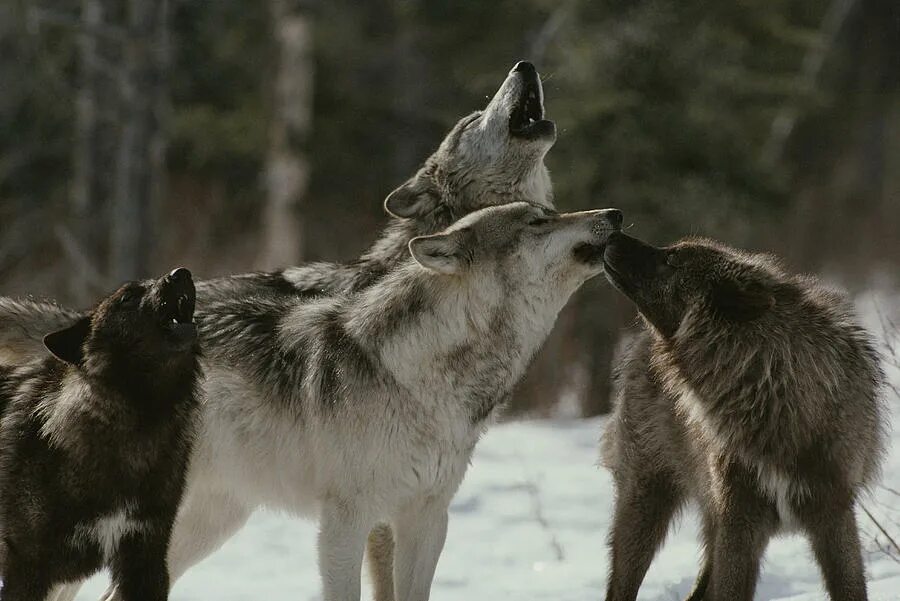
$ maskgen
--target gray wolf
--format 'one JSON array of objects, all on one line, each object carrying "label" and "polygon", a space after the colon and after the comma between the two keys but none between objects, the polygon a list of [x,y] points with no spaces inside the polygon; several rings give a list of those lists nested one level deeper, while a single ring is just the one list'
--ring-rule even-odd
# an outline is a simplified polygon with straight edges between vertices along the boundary
[{"label": "gray wolf", "polygon": [[217,299],[198,309],[198,322],[205,353],[202,422],[188,480],[188,490],[174,529],[169,555],[169,570],[174,579],[236,532],[255,508],[263,505],[296,514],[317,516],[321,524],[318,548],[325,600],[359,600],[361,563],[368,533],[377,524],[389,524],[394,534],[393,591],[399,601],[425,601],[447,528],[447,507],[464,474],[475,444],[499,401],[506,397],[551,329],[558,311],[581,283],[601,271],[603,245],[610,232],[621,227],[621,213],[612,209],[561,215],[529,202],[517,202],[473,212],[439,234],[416,237],[409,244],[409,258],[379,281],[359,292],[312,298],[279,294]]},{"label": "gray wolf", "polygon": [[617,494],[613,527],[610,535],[611,569],[607,600],[633,600],[672,518],[687,499],[699,501],[703,525],[704,563],[690,600],[752,601],[762,555],[771,536],[783,530],[798,530],[808,537],[832,599],[865,600],[866,584],[854,508],[859,495],[876,481],[884,445],[885,413],[879,391],[883,373],[871,338],[854,317],[849,301],[812,278],[786,273],[772,256],[742,252],[708,240],[688,240],[660,249],[623,235],[613,235],[604,253],[605,271],[610,282],[637,305],[646,325],[618,367],[616,407],[603,438],[602,456],[614,475]]},{"label": "gray wolf", "polygon": [[[412,237],[439,232],[464,215],[481,208],[523,199],[553,209],[551,180],[543,160],[556,138],[555,123],[545,118],[544,97],[539,75],[532,64],[524,61],[515,65],[484,110],[474,112],[460,119],[415,175],[388,195],[383,204],[392,219],[377,241],[357,260],[346,264],[320,262],[273,271],[227,276],[197,283],[198,303],[202,306],[209,299],[268,292],[311,296],[362,289],[374,283],[407,258],[407,244]],[[0,298],[0,361],[11,365],[42,354],[41,336],[74,319],[77,313],[50,303]]]},{"label": "gray wolf", "polygon": [[181,268],[158,280],[127,283],[67,328],[49,334],[43,339],[52,356],[0,372],[0,525],[4,601],[42,601],[56,583],[85,577],[104,566],[109,567],[125,601],[160,601],[168,598],[167,546],[184,486],[198,405],[195,386],[200,372],[196,330],[193,324],[194,288],[190,273]]}]

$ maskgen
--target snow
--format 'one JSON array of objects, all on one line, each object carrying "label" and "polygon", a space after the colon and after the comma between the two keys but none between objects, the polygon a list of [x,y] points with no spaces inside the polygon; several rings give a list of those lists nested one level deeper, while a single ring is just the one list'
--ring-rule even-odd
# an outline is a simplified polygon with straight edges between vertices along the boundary
[{"label": "snow", "polygon": [[[597,445],[603,426],[603,419],[583,420],[526,421],[495,426],[479,444],[470,470],[451,507],[449,535],[435,578],[432,596],[436,601],[483,599],[517,599],[567,601],[585,601],[603,598],[607,567],[606,539],[613,505],[613,488],[609,474],[597,465]],[[213,599],[224,601],[254,599],[303,601],[320,599],[315,551],[316,525],[261,511],[225,547],[179,579],[170,597],[174,601]],[[767,552],[756,596],[758,600],[820,601],[827,598],[816,566],[803,537],[792,535],[774,539]],[[698,527],[693,511],[687,511],[655,560],[643,584],[639,598],[646,601],[671,601],[684,598],[691,586],[699,565]],[[880,551],[874,541],[875,529],[866,516],[860,513],[872,601],[900,600],[900,563]],[[900,535],[900,496],[880,486],[865,505],[893,532]],[[900,490],[900,434],[894,431],[883,484]],[[82,590],[78,600],[95,601],[105,587],[105,578],[97,576]],[[882,332],[870,296],[859,301],[874,331]],[[900,386],[900,367],[890,366],[890,380]],[[895,424],[900,416],[900,400],[891,396]],[[363,598],[372,598],[367,587]]]}]

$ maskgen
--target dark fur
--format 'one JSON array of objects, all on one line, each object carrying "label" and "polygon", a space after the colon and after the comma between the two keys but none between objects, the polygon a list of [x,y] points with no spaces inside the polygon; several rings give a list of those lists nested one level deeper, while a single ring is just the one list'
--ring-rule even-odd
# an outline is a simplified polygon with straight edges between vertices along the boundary
[{"label": "dark fur", "polygon": [[[612,237],[605,255],[607,277],[636,303],[648,325],[631,346],[618,368],[616,407],[603,441],[604,460],[614,473],[617,491],[614,524],[610,535],[611,569],[607,600],[633,600],[653,556],[664,539],[671,518],[688,498],[698,500],[703,518],[704,564],[690,600],[752,601],[762,554],[771,535],[786,528],[797,528],[809,538],[832,599],[865,600],[866,588],[854,507],[859,495],[876,480],[884,443],[885,414],[880,397],[881,369],[871,338],[858,324],[848,301],[810,278],[786,274],[770,256],[746,254],[709,241],[691,240],[660,250],[625,236]],[[779,497],[775,474],[784,475],[786,494]]]},{"label": "dark fur", "polygon": [[[4,408],[0,425],[0,510],[4,556],[2,601],[41,601],[54,584],[85,577],[107,564],[126,601],[166,599],[169,594],[165,552],[185,481],[197,405],[194,387],[200,370],[194,327],[187,324],[193,311],[193,285],[185,269],[180,274],[153,281],[126,284],[69,329],[47,338],[48,348],[61,358],[49,356],[18,368],[4,368],[0,374],[0,404]],[[123,512],[140,525],[121,537],[106,559],[99,543],[86,534],[97,519]],[[176,308],[178,296],[184,296],[184,303]]]}]

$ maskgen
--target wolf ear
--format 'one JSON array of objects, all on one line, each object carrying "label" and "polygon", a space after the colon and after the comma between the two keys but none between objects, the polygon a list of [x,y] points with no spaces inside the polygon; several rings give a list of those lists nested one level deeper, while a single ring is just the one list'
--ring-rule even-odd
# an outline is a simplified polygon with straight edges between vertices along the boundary
[{"label": "wolf ear", "polygon": [[730,280],[725,280],[716,284],[713,290],[713,302],[716,309],[724,316],[734,321],[746,322],[751,321],[760,317],[775,305],[775,299],[771,292],[763,284],[756,282],[743,283]]},{"label": "wolf ear", "polygon": [[439,202],[439,195],[429,177],[417,174],[388,195],[384,202],[384,208],[390,215],[401,218],[412,218],[424,215],[434,210]]},{"label": "wolf ear", "polygon": [[451,274],[458,273],[462,267],[462,260],[459,230],[448,233],[417,237],[412,239],[409,244],[410,253],[419,264],[428,269],[443,274]]},{"label": "wolf ear", "polygon": [[42,339],[47,350],[60,360],[73,365],[80,365],[83,360],[83,345],[90,332],[91,318],[89,316],[80,319],[67,328],[48,334]]}]

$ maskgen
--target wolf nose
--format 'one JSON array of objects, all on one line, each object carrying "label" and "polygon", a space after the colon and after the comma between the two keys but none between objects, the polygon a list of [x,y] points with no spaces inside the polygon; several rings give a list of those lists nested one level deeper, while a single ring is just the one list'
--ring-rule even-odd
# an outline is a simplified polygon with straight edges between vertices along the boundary
[{"label": "wolf nose", "polygon": [[620,210],[612,208],[614,209],[605,209],[601,211],[601,216],[607,220],[611,224],[613,228],[617,229],[621,229],[623,221],[623,214]]},{"label": "wolf nose", "polygon": [[521,72],[527,74],[535,74],[536,70],[534,66],[531,62],[525,61],[518,61],[513,68],[513,71],[517,72]]},{"label": "wolf nose", "polygon": [[168,278],[171,281],[180,282],[184,282],[192,279],[192,275],[188,269],[181,267],[175,269],[169,273]]}]

